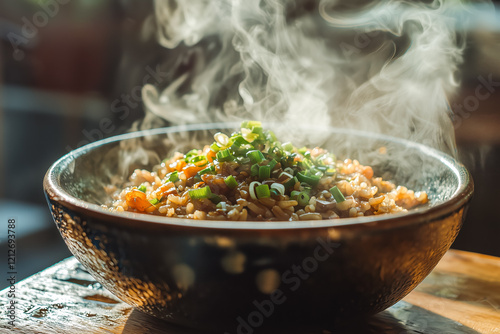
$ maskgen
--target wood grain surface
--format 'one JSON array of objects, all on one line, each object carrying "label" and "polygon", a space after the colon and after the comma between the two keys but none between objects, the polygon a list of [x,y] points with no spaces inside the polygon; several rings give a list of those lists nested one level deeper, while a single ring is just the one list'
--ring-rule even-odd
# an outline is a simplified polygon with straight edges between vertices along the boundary
[{"label": "wood grain surface", "polygon": [[[416,289],[400,302],[378,315],[332,331],[312,326],[305,328],[278,328],[255,330],[254,333],[309,333],[313,334],[342,333],[422,333],[500,333],[500,258],[460,251],[450,250],[436,268]],[[16,284],[16,299],[17,304],[15,326],[11,326],[8,322],[6,308],[11,299],[7,295],[7,289],[0,292],[1,317],[0,322],[0,333],[144,333],[199,334],[203,332],[174,326],[145,314],[118,300],[93,279],[83,268],[75,258],[71,257],[23,281]]]}]

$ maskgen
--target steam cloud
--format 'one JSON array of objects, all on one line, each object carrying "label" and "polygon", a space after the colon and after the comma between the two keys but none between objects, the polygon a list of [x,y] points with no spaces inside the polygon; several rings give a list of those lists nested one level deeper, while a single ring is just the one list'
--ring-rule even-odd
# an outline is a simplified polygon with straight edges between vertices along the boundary
[{"label": "steam cloud", "polygon": [[[171,49],[180,49],[178,62],[170,70],[175,77],[167,88],[147,85],[143,88],[143,99],[151,120],[151,113],[173,124],[234,121],[252,119],[279,123],[299,140],[294,128],[301,125],[342,127],[387,134],[420,142],[455,155],[455,140],[447,98],[458,85],[456,78],[457,66],[462,62],[463,39],[457,38],[457,32],[467,18],[462,1],[379,1],[343,4],[337,1],[233,0],[208,1],[192,0],[156,0],[155,5],[157,39],[162,46]],[[180,70],[187,63],[191,64],[188,72]],[[142,123],[142,128],[151,126],[152,121]]]}]

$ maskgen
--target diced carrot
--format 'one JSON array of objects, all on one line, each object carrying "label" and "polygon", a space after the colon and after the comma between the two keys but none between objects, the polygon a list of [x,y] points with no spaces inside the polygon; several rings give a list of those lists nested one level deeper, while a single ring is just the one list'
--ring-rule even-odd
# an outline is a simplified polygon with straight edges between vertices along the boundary
[{"label": "diced carrot", "polygon": [[206,155],[208,161],[211,162],[213,161],[216,156],[216,152],[214,152],[211,148]]},{"label": "diced carrot", "polygon": [[145,211],[149,206],[150,208],[151,204],[147,199],[146,194],[140,191],[136,190],[131,190],[133,191],[128,192],[125,197],[127,202],[127,205],[140,211]]},{"label": "diced carrot", "polygon": [[180,172],[186,165],[186,163],[183,159],[177,161],[176,170]]},{"label": "diced carrot", "polygon": [[203,167],[198,167],[194,165],[190,164],[183,168],[184,175],[185,173],[186,178],[189,178],[195,175],[196,175],[197,172],[203,169]]}]

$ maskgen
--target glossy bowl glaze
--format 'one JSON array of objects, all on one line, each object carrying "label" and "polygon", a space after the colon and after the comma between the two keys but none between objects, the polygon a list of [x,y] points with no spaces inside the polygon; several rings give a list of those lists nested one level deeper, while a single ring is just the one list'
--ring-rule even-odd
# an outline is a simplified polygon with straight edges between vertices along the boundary
[{"label": "glossy bowl glaze", "polygon": [[[322,145],[342,157],[360,158],[363,164],[371,164],[376,172],[412,188],[429,192],[430,205],[402,214],[364,217],[336,220],[288,222],[239,222],[199,221],[131,213],[111,213],[99,205],[109,200],[103,186],[118,181],[135,168],[151,168],[174,149],[181,150],[189,149],[197,139],[207,144],[218,129],[231,132],[218,123],[199,126],[176,127],[133,133],[97,142],[78,149],[61,158],[48,171],[44,180],[46,197],[58,229],[71,252],[101,284],[123,301],[145,312],[174,323],[201,329],[223,329],[229,332],[247,332],[268,323],[318,323],[327,325],[338,320],[369,315],[381,311],[399,301],[426,277],[449,248],[459,231],[473,191],[473,183],[466,169],[449,156],[425,146],[389,137],[329,128],[319,129],[304,128],[301,133],[324,137]],[[228,129],[234,129],[237,125],[229,124]]]}]

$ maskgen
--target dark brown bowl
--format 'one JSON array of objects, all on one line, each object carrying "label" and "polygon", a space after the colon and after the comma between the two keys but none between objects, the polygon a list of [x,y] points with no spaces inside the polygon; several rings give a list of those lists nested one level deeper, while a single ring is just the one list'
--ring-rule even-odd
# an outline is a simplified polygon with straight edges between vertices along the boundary
[{"label": "dark brown bowl", "polygon": [[[397,182],[428,192],[431,205],[400,214],[320,221],[282,222],[238,222],[198,221],[130,213],[111,213],[99,206],[108,199],[103,187],[119,174],[125,151],[133,150],[133,144],[139,144],[143,149],[130,164],[130,169],[140,166],[150,168],[160,160],[151,151],[157,151],[162,158],[173,149],[183,149],[193,144],[194,139],[209,142],[210,135],[223,126],[218,123],[199,126],[175,127],[127,134],[91,144],[74,151],[58,160],[46,173],[44,184],[47,200],[57,226],[70,251],[101,284],[123,301],[145,312],[174,323],[201,329],[220,328],[233,332],[247,332],[268,323],[292,322],[328,324],[339,319],[369,315],[383,310],[403,298],[427,276],[451,245],[458,233],[473,191],[473,183],[467,170],[451,157],[425,146],[385,136],[327,128],[303,129],[302,133],[326,137],[324,146],[342,156],[357,158]],[[385,155],[374,149],[381,146],[388,148]]]}]

